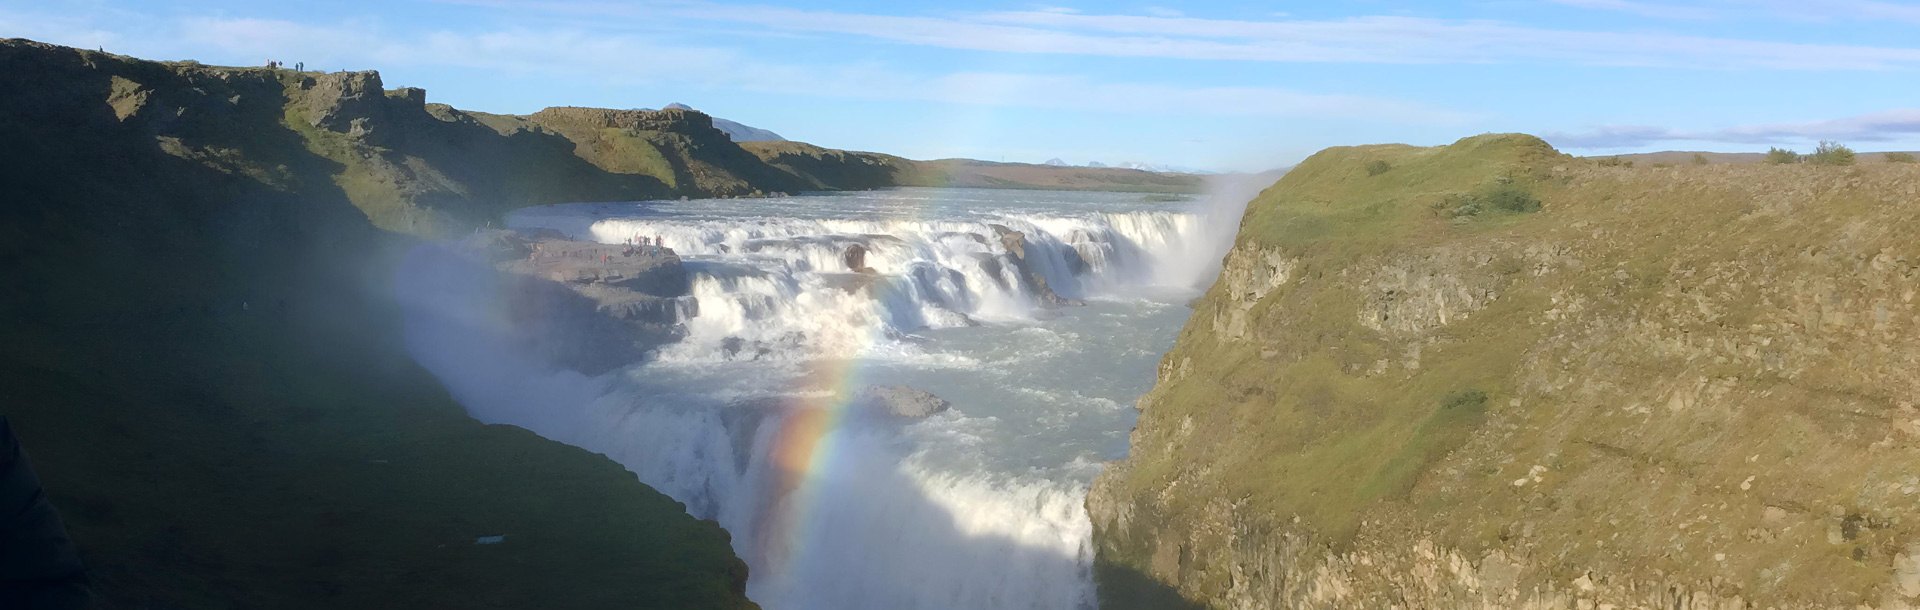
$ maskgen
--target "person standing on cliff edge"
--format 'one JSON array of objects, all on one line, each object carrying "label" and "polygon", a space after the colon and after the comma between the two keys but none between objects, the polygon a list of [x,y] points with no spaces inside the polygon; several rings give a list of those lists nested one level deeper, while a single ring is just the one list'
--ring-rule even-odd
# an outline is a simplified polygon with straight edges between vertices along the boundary
[{"label": "person standing on cliff edge", "polygon": [[85,572],[78,553],[55,510],[47,500],[23,450],[4,416],[0,416],[0,608],[24,610],[79,610],[90,606],[90,595],[85,586]]}]

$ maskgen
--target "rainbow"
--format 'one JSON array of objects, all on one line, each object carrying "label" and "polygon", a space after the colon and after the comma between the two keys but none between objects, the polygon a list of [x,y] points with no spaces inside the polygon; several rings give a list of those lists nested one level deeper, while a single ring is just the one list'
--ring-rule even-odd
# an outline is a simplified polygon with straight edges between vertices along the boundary
[{"label": "rainbow", "polygon": [[[817,495],[830,486],[817,483],[834,473],[845,470],[843,461],[848,459],[841,442],[849,432],[843,422],[857,409],[855,402],[865,384],[860,353],[838,354],[808,362],[804,373],[796,378],[792,387],[795,397],[782,402],[784,413],[768,447],[769,479],[763,488],[752,542],[754,553],[775,571],[813,542],[805,524],[809,516],[822,505]],[[862,351],[881,342],[881,330],[875,327],[857,342]]]}]

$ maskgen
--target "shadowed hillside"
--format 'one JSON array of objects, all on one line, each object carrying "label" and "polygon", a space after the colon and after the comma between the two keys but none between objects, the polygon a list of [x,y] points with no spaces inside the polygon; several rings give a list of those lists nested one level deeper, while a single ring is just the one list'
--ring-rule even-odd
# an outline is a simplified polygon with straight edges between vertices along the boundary
[{"label": "shadowed hillside", "polygon": [[1143,581],[1166,586],[1187,602],[1218,608],[1746,608],[1913,608],[1920,592],[1920,416],[1913,399],[1920,382],[1920,308],[1912,290],[1920,253],[1907,228],[1920,224],[1920,170],[1905,164],[1630,167],[1564,156],[1532,136],[1488,135],[1433,149],[1393,145],[1328,149],[1303,162],[1249,205],[1223,271],[1162,363],[1158,386],[1142,399],[1130,456],[1104,472],[1090,497],[1105,608],[1132,608]]},{"label": "shadowed hillside", "polygon": [[[556,200],[589,194],[670,192],[655,179],[602,172],[572,154],[572,143],[539,130],[499,130],[447,109],[426,109],[415,92],[383,93],[370,75],[322,75],[156,63],[21,41],[0,42],[0,234],[0,269],[12,288],[0,295],[0,386],[8,389],[4,407],[81,549],[100,602],[112,608],[566,607],[745,608],[745,571],[718,525],[700,521],[605,458],[512,428],[474,422],[404,351],[389,283],[393,259],[416,242],[374,226],[433,233],[477,222],[519,200]],[[497,535],[503,543],[477,546],[477,537]]]}]

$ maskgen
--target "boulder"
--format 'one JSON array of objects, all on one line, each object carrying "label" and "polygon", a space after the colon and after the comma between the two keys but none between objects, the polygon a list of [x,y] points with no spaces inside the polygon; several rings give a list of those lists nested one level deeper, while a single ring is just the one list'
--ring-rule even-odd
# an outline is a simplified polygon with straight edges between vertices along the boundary
[{"label": "boulder", "polygon": [[1041,302],[1049,306],[1059,306],[1068,305],[1075,306],[1084,305],[1083,301],[1061,297],[1050,287],[1044,274],[1033,268],[1026,256],[1026,242],[1024,233],[999,224],[989,225],[1007,252],[1018,277]]},{"label": "boulder", "polygon": [[843,252],[841,256],[842,261],[848,270],[860,273],[872,274],[877,272],[865,264],[865,260],[868,250],[863,244],[856,243],[848,246]]},{"label": "boulder", "polygon": [[873,411],[898,417],[918,419],[932,416],[950,408],[949,402],[929,392],[908,386],[892,385],[886,386],[874,385],[865,387],[855,398],[856,404]]}]

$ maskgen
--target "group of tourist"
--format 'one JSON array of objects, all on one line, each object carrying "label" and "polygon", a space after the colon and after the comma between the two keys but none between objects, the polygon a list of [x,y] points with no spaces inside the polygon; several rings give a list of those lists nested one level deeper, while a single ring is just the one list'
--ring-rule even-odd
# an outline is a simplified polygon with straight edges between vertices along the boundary
[{"label": "group of tourist", "polygon": [[636,234],[626,241],[627,249],[624,255],[631,256],[637,253],[643,253],[651,256],[662,254],[664,249],[663,242],[664,238],[659,236],[649,237],[640,234]]},{"label": "group of tourist", "polygon": [[[637,234],[625,242],[626,247],[622,255],[628,257],[638,254],[642,255],[655,256],[664,254],[666,250],[663,244],[663,238],[658,236],[648,237]],[[535,241],[528,250],[527,260],[531,262],[540,260],[546,253],[543,244]],[[598,254],[602,264],[610,264],[612,255],[607,253]]]}]

